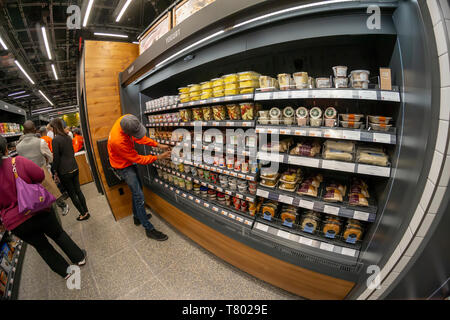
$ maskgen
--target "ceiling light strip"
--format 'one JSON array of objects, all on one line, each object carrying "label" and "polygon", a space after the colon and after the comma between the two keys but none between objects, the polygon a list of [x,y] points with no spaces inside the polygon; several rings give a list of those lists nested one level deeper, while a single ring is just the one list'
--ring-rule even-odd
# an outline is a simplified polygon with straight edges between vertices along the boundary
[{"label": "ceiling light strip", "polygon": [[58,78],[55,68],[54,64],[51,65],[55,79],[56,80],[58,80]]},{"label": "ceiling light strip", "polygon": [[12,96],[24,93],[27,91],[20,91],[18,92],[12,93],[7,96]]},{"label": "ceiling light strip", "polygon": [[94,32],[94,35],[101,36],[103,36],[118,37],[123,38],[128,38],[128,35],[115,34],[105,33]]},{"label": "ceiling light strip", "polygon": [[41,26],[41,30],[43,35],[45,46],[49,60],[52,60],[52,58],[51,54],[48,40],[47,35],[46,29],[44,25],[42,28]]},{"label": "ceiling light strip", "polygon": [[55,106],[54,105],[48,98],[40,89],[39,92],[47,101],[48,101],[51,106]]},{"label": "ceiling light strip", "polygon": [[25,94],[27,95],[24,95],[13,97],[13,99],[17,99],[30,96],[30,94]]},{"label": "ceiling light strip", "polygon": [[8,46],[7,48],[6,44],[0,36],[0,43],[2,46],[4,50],[8,50]]},{"label": "ceiling light strip", "polygon": [[95,0],[89,0],[89,2],[85,15],[83,22],[83,27],[86,27],[89,17],[94,1]]},{"label": "ceiling light strip", "polygon": [[28,74],[23,68],[20,63],[16,60],[14,61],[15,63],[19,68],[22,72],[33,85],[35,84],[35,83]]},{"label": "ceiling light strip", "polygon": [[122,16],[131,2],[131,0],[127,0],[116,19],[116,22],[119,22]]}]

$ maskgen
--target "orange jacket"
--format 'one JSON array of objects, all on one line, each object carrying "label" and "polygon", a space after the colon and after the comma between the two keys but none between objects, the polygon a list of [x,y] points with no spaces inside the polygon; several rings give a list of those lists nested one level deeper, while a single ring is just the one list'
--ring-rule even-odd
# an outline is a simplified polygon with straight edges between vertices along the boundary
[{"label": "orange jacket", "polygon": [[47,136],[42,136],[41,139],[44,139],[42,140],[46,141],[47,144],[51,152],[53,152],[52,149],[52,138],[51,138]]},{"label": "orange jacket", "polygon": [[108,151],[110,163],[113,168],[122,169],[132,165],[134,163],[145,165],[149,164],[157,160],[157,157],[152,155],[144,156],[138,154],[134,147],[134,143],[156,147],[157,146],[157,142],[145,136],[141,139],[137,139],[124,133],[120,125],[120,122],[123,117],[122,115],[114,124],[110,132],[108,140]]},{"label": "orange jacket", "polygon": [[74,138],[72,140],[73,148],[75,153],[79,152],[83,147],[84,145],[84,140],[82,136],[75,134],[74,133]]}]

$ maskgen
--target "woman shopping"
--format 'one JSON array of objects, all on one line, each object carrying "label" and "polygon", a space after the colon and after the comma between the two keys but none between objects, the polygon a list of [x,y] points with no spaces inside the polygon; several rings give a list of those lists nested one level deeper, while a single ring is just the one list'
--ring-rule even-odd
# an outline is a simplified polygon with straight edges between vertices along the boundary
[{"label": "woman shopping", "polygon": [[3,181],[0,185],[0,214],[1,224],[8,230],[25,242],[33,246],[51,269],[62,277],[67,278],[71,275],[67,273],[69,265],[65,259],[54,248],[49,242],[46,236],[52,239],[63,251],[71,261],[74,264],[81,266],[86,263],[86,252],[78,247],[76,243],[68,236],[59,223],[53,210],[51,210],[51,204],[45,209],[27,214],[19,212],[18,195],[16,185],[16,180],[15,173],[28,184],[39,184],[44,180],[45,176],[44,171],[32,161],[20,156],[13,159],[7,156],[8,152],[6,139],[0,136],[0,181]]},{"label": "woman shopping", "polygon": [[52,141],[53,157],[52,169],[56,174],[64,188],[66,189],[70,198],[80,214],[77,220],[80,221],[89,219],[90,215],[87,207],[85,198],[81,190],[79,180],[79,172],[77,163],[75,159],[72,140],[65,132],[61,119],[55,118],[50,122],[50,126],[53,128],[54,138]]}]

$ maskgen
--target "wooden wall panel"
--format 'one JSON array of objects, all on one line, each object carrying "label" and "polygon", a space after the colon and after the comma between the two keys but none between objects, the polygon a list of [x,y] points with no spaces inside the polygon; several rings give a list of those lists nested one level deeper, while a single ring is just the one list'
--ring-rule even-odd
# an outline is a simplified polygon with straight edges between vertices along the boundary
[{"label": "wooden wall panel", "polygon": [[92,175],[87,161],[86,154],[82,154],[75,157],[77,163],[79,168],[79,177],[80,185],[83,185],[89,183],[93,181]]},{"label": "wooden wall panel", "polygon": [[144,186],[144,191],[146,204],[173,226],[181,232],[206,249],[222,259],[242,270],[256,277],[283,289],[303,297],[310,299],[344,299],[353,287],[354,283],[325,275],[303,268],[288,263],[249,247],[218,232],[179,210],[157,195]]},{"label": "wooden wall panel", "polygon": [[103,171],[102,165],[98,154],[97,141],[107,138],[114,122],[122,115],[121,110],[119,90],[119,73],[126,69],[138,56],[138,45],[134,44],[118,42],[96,41],[85,41],[85,68],[84,72],[85,76],[86,98],[87,105],[86,107],[93,147],[97,165],[104,189],[113,214],[117,220],[132,214],[132,202],[131,193],[127,185],[123,184],[112,187],[108,187]]}]

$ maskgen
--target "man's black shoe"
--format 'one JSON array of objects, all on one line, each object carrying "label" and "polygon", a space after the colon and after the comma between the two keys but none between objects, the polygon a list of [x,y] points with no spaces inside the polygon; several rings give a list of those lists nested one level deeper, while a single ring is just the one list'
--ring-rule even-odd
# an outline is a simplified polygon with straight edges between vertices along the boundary
[{"label": "man's black shoe", "polygon": [[[138,218],[137,218],[133,216],[134,223],[137,227],[138,226],[141,224]],[[148,214],[147,215],[147,219],[149,220],[152,216],[150,213]]]},{"label": "man's black shoe", "polygon": [[168,236],[164,234],[163,233],[156,230],[157,229],[154,229],[150,230],[146,230],[146,236],[150,238],[159,241],[164,241],[168,239]]}]

